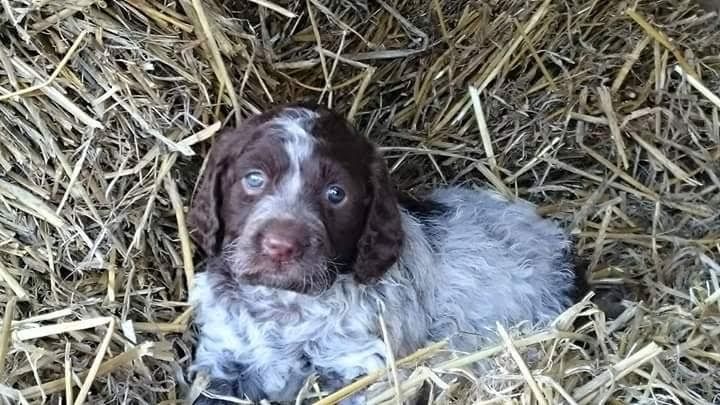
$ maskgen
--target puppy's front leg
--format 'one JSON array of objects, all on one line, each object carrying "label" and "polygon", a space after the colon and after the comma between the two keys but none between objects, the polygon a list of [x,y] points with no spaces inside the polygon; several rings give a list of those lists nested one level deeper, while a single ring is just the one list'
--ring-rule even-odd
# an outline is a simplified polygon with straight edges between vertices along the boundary
[{"label": "puppy's front leg", "polygon": [[223,353],[210,353],[201,349],[200,355],[191,369],[191,375],[195,377],[202,372],[209,378],[209,383],[205,390],[209,395],[202,394],[194,401],[194,405],[216,405],[233,403],[215,397],[215,396],[236,398],[242,400],[258,401],[266,397],[262,376],[251,370],[243,364],[235,360],[230,356]]},{"label": "puppy's front leg", "polygon": [[[320,381],[321,386],[325,391],[334,392],[375,371],[381,369],[385,369],[387,365],[384,358],[373,356],[364,363],[370,366],[362,367],[366,371],[361,374],[357,374],[357,368],[346,370],[345,377],[341,377],[339,373],[325,371]],[[339,402],[339,405],[364,405],[370,399],[393,388],[394,381],[388,373],[386,376],[364,388],[351,396]],[[406,395],[402,398],[402,403],[406,405],[421,405],[429,403],[427,397],[429,393],[426,386],[422,386],[417,393]],[[411,372],[407,370],[398,369],[398,383],[402,383],[410,376]]]},{"label": "puppy's front leg", "polygon": [[239,379],[212,378],[205,392],[212,394],[212,395],[201,394],[193,403],[193,405],[228,405],[234,403],[220,398],[215,397],[227,397],[236,398],[242,400],[250,399],[256,401],[264,396],[257,386],[250,384],[246,381]]},{"label": "puppy's front leg", "polygon": [[[380,339],[362,344],[354,344],[348,341],[340,352],[336,348],[322,352],[313,357],[313,361],[321,375],[321,385],[327,390],[335,391],[352,383],[359,378],[379,369],[386,368],[385,345]],[[341,401],[340,405],[361,405],[366,403],[368,390],[364,389]]]}]

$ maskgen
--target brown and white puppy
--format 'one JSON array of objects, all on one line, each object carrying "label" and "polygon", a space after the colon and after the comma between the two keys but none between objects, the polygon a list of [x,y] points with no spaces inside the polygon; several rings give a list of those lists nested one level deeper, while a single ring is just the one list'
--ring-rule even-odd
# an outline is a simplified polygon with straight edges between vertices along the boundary
[{"label": "brown and white puppy", "polygon": [[[438,189],[423,200],[399,200],[391,182],[385,162],[374,146],[336,113],[312,104],[292,104],[252,117],[239,128],[222,134],[210,151],[207,167],[189,215],[193,238],[207,257],[204,271],[198,273],[191,293],[200,339],[191,372],[205,371],[211,377],[209,392],[254,400],[293,401],[308,377],[318,373],[322,387],[333,390],[373,370],[385,367],[388,356],[380,327],[380,313],[387,325],[394,358],[406,355],[431,342],[450,337],[453,349],[470,350],[493,336],[496,321],[508,324],[525,321],[540,325],[566,309],[581,292],[571,261],[571,244],[562,229],[539,216],[528,202],[508,201],[489,191],[452,187]],[[363,403],[362,394],[349,399],[348,403]],[[206,396],[196,403],[221,403]]]}]

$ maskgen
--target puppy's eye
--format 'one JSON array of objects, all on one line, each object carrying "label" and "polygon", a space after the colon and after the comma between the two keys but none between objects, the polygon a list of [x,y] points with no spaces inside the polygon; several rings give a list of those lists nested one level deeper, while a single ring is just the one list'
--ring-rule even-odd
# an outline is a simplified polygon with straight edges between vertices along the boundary
[{"label": "puppy's eye", "polygon": [[345,191],[340,187],[335,185],[331,185],[333,186],[328,187],[326,193],[327,198],[330,203],[336,205],[341,203],[346,199],[346,195]]},{"label": "puppy's eye", "polygon": [[244,186],[248,192],[252,193],[256,193],[262,190],[266,182],[266,178],[264,173],[258,170],[254,170],[249,172],[244,176],[242,181]]}]

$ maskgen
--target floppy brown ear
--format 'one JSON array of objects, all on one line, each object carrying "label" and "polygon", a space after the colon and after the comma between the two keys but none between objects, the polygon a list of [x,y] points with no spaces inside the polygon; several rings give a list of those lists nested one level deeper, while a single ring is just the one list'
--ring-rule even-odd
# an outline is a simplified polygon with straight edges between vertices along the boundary
[{"label": "floppy brown ear", "polygon": [[218,252],[221,238],[220,206],[222,197],[220,187],[220,182],[225,164],[222,156],[225,149],[221,146],[229,144],[226,139],[230,133],[224,133],[210,149],[205,167],[190,208],[187,219],[190,236],[198,248],[206,255],[212,255]]},{"label": "floppy brown ear", "polygon": [[262,121],[263,116],[255,116],[245,121],[239,128],[224,131],[216,137],[216,142],[210,149],[207,159],[206,167],[199,184],[188,214],[187,222],[191,238],[200,250],[206,255],[214,255],[219,253],[221,247],[223,226],[220,211],[222,200],[221,179],[231,159],[239,157],[252,137],[258,124]]},{"label": "floppy brown ear", "polygon": [[400,213],[395,192],[384,159],[376,152],[370,166],[370,188],[371,200],[369,206],[364,230],[358,242],[356,259],[354,266],[354,274],[357,281],[363,283],[367,283],[375,280],[382,276],[399,258],[402,246],[403,232]]}]

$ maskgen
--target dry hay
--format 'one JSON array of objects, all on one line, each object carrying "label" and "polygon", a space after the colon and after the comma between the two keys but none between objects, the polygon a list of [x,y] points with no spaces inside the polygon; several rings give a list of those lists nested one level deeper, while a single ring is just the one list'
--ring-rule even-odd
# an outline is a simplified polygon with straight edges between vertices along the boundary
[{"label": "dry hay", "polygon": [[[188,387],[181,374],[189,361],[193,342],[185,283],[194,270],[183,214],[205,151],[218,129],[274,103],[305,98],[329,104],[345,113],[384,148],[397,180],[406,188],[420,190],[438,183],[467,181],[538,202],[543,213],[564,222],[578,237],[578,251],[591,264],[595,286],[627,284],[627,310],[612,322],[587,301],[566,312],[549,331],[523,336],[501,334],[501,345],[437,366],[422,366],[433,350],[397,363],[418,373],[403,382],[406,389],[425,377],[433,379],[440,402],[487,403],[708,403],[720,401],[720,325],[718,311],[720,264],[720,27],[718,16],[687,1],[409,1],[309,0],[305,1],[125,0],[2,0],[0,19],[0,267],[3,322],[0,343],[0,395],[9,403],[176,403]],[[493,362],[493,372],[472,377],[461,366],[481,357]]]}]

